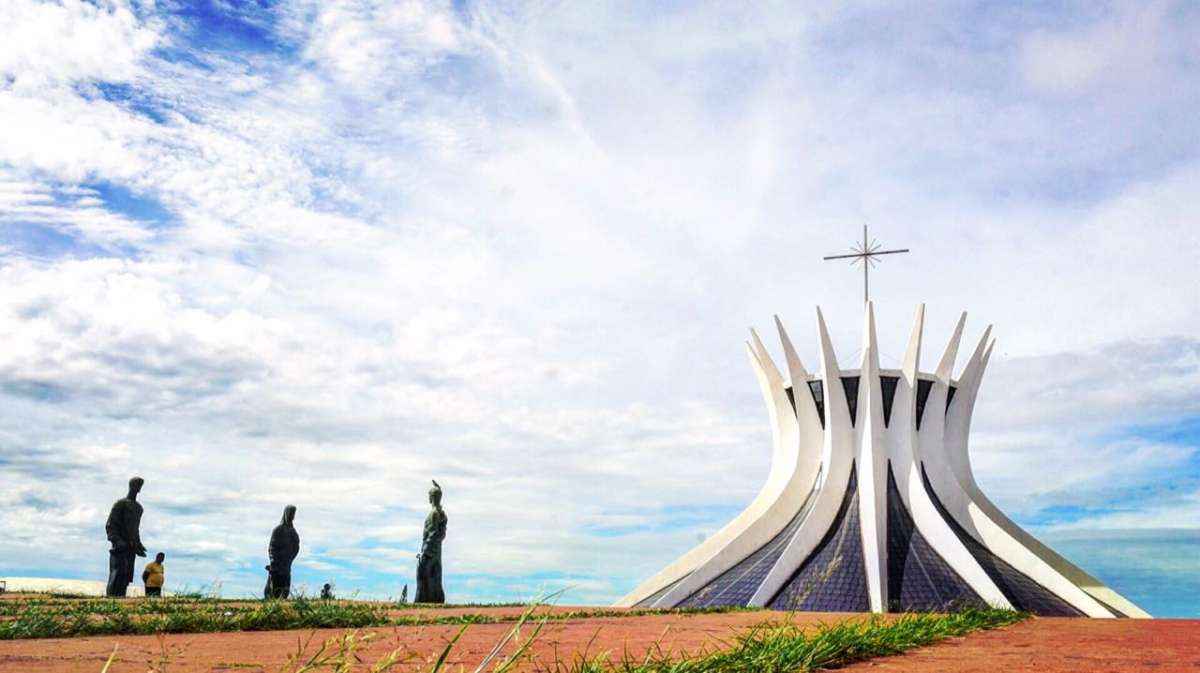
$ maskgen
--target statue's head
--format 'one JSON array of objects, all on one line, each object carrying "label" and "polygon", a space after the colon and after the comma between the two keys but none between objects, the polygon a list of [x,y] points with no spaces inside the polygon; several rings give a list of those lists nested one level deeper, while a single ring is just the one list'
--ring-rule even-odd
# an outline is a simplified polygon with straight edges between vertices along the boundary
[{"label": "statue's head", "polygon": [[135,497],[140,491],[144,484],[144,479],[140,477],[136,476],[129,480],[128,486],[129,488],[129,497]]},{"label": "statue's head", "polygon": [[165,558],[165,553],[162,552],[158,552],[155,558],[155,562],[160,563],[160,564],[164,562]]},{"label": "statue's head", "polygon": [[436,480],[431,480],[433,484],[432,488],[429,491],[429,500],[432,505],[436,507],[440,506],[442,495],[442,491]]},{"label": "statue's head", "polygon": [[282,519],[282,523],[287,524],[292,524],[294,520],[297,508],[293,505],[287,505],[284,510]]}]

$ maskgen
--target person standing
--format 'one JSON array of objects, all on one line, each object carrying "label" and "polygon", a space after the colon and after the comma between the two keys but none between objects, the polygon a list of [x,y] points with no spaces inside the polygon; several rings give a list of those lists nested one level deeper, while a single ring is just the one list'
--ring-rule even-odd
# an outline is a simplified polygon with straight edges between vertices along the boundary
[{"label": "person standing", "polygon": [[135,476],[129,480],[127,496],[115,502],[112,507],[105,526],[106,536],[112,545],[109,554],[109,575],[106,587],[106,597],[126,597],[128,584],[133,581],[134,556],[146,556],[146,551],[140,540],[140,522],[143,512],[143,506],[135,500],[144,484],[144,479]]},{"label": "person standing", "polygon": [[164,552],[158,552],[153,562],[146,564],[143,571],[142,576],[145,588],[145,595],[148,597],[157,597],[162,595],[162,590],[165,580],[165,570],[163,564],[165,557]]}]

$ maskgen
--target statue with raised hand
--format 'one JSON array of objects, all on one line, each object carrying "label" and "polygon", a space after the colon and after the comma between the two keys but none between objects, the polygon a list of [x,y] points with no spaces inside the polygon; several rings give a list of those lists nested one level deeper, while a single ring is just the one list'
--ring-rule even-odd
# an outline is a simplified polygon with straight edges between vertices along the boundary
[{"label": "statue with raised hand", "polygon": [[266,568],[268,576],[264,594],[264,599],[286,599],[290,596],[291,566],[299,551],[300,540],[294,525],[296,510],[295,505],[287,505],[284,510],[281,522],[274,529],[271,535],[268,551],[270,563]]},{"label": "statue with raised hand", "polygon": [[146,556],[146,551],[140,539],[140,523],[143,512],[143,506],[135,500],[144,483],[143,479],[135,476],[129,480],[127,495],[113,504],[105,526],[106,535],[111,544],[109,560],[109,575],[106,587],[106,597],[125,597],[128,585],[133,581],[134,556]]},{"label": "statue with raised hand", "polygon": [[441,506],[442,490],[434,480],[433,485],[429,492],[429,501],[433,508],[425,520],[421,551],[418,557],[417,587],[414,603],[445,603],[445,597],[442,585],[442,542],[446,535],[447,517]]}]

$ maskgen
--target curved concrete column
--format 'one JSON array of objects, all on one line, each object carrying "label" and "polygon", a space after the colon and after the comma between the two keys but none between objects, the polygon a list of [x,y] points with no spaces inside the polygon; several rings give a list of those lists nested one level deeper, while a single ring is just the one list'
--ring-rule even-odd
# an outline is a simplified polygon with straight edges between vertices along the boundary
[{"label": "curved concrete column", "polygon": [[1150,618],[1149,614],[1055,552],[1023,529],[1003,513],[980,489],[975,479],[969,458],[968,443],[972,412],[984,371],[993,351],[995,340],[990,341],[984,350],[983,342],[988,338],[986,332],[962,376],[963,398],[955,397],[947,416],[946,446],[953,467],[963,489],[976,507],[1022,546],[1063,577],[1102,605],[1096,606],[1087,603],[1077,608],[1094,617],[1098,606],[1107,614],[1111,614],[1110,607],[1129,617]]},{"label": "curved concrete column", "polygon": [[[758,499],[743,514],[745,521],[737,530],[731,530],[723,546],[703,561],[689,574],[653,603],[654,607],[673,607],[732,567],[776,536],[792,519],[801,507],[814,482],[818,467],[815,459],[819,454],[815,445],[803,446],[801,428],[779,372],[756,332],[751,330],[752,339],[751,348],[758,365],[756,369],[771,418],[775,448],[770,476]],[[810,439],[814,437],[813,428],[806,428],[803,436]]]},{"label": "curved concrete column", "polygon": [[885,613],[888,603],[888,556],[887,522],[888,512],[887,449],[884,440],[884,420],[877,340],[872,303],[868,302],[866,307],[855,426],[855,441],[857,448],[857,462],[860,476],[857,481],[860,529],[869,602],[872,612]]},{"label": "curved concrete column", "polygon": [[[805,574],[805,597],[787,595],[787,604],[835,605],[858,580],[858,567],[842,566],[842,561],[861,562],[866,595],[856,595],[853,604],[881,613],[889,608],[889,468],[894,478],[901,503],[922,543],[911,549],[919,559],[931,549],[958,578],[927,573],[925,581],[946,582],[960,598],[971,597],[963,583],[987,603],[1000,607],[1013,607],[1004,591],[1015,591],[1013,599],[1045,613],[1063,612],[1066,606],[1006,571],[990,567],[997,558],[1083,614],[1098,617],[1149,615],[1036,540],[1005,516],[980,490],[972,472],[967,446],[971,417],[982,376],[993,349],[989,325],[957,382],[952,377],[967,314],[962,314],[933,375],[919,372],[925,307],[919,305],[888,413],[885,409],[873,304],[866,305],[857,397],[849,401],[822,312],[817,308],[823,404],[812,399],[809,376],[779,318],[775,318],[787,366],[787,382],[752,329],[747,351],[771,418],[774,447],[770,474],[754,501],[726,526],[623,598],[617,605],[649,604],[672,608],[703,589],[710,600],[742,601],[750,589],[744,582],[757,581],[747,605],[766,606],[811,559],[814,574]],[[735,591],[724,595],[715,581],[753,554],[754,567],[739,576]],[[840,510],[853,494],[855,522],[834,532]],[[920,417],[916,408],[926,381],[930,383]],[[863,557],[844,557],[846,540]],[[857,470],[856,492],[848,494],[849,476]],[[856,403],[856,419],[850,417],[850,402]],[[821,547],[828,536],[837,546]],[[847,534],[855,526],[858,539]]]},{"label": "curved concrete column", "polygon": [[809,376],[794,348],[793,344],[778,316],[774,317],[785,355],[785,360],[788,368],[800,438],[801,459],[810,469],[814,470],[814,478],[820,469],[822,454],[823,430],[820,418],[808,385]]},{"label": "curved concrete column", "polygon": [[[936,446],[921,445],[926,470],[935,492],[950,515],[969,534],[1011,566],[1089,617],[1107,618],[1115,616],[1093,598],[1040,558],[1025,544],[997,520],[988,510],[998,512],[979,491],[970,472],[964,433],[969,429],[971,413],[990,351],[988,345],[989,325],[958,382],[957,391],[950,409],[937,424],[943,426],[944,439]],[[921,428],[935,420],[928,417],[934,402],[931,394]],[[1028,540],[1033,538],[1021,531]]]},{"label": "curved concrete column", "polygon": [[847,402],[836,357],[822,313],[818,307],[817,315],[822,373],[825,423],[822,434],[822,476],[803,524],[793,536],[749,602],[749,606],[762,606],[769,602],[798,567],[813,551],[835,519],[847,487],[854,459],[854,436]]},{"label": "curved concrete column", "polygon": [[[917,458],[918,440],[916,425],[916,396],[925,309],[923,304],[918,306],[891,409],[890,423],[888,427],[889,455],[898,491],[918,530],[949,566],[986,602],[994,607],[1012,608],[1008,600],[945,521],[925,490]],[[966,314],[960,319],[948,353],[951,367]]]}]

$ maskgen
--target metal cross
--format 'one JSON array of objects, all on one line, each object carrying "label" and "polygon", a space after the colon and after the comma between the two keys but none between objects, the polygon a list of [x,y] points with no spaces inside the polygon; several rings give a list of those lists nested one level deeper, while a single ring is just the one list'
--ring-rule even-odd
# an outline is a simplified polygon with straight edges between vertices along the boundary
[{"label": "metal cross", "polygon": [[852,259],[851,265],[862,262],[863,268],[864,294],[864,303],[869,302],[869,268],[877,263],[873,258],[880,255],[903,253],[908,253],[909,249],[880,250],[880,244],[874,239],[868,239],[867,226],[863,225],[863,239],[861,244],[851,248],[852,254],[825,256],[823,260]]}]

